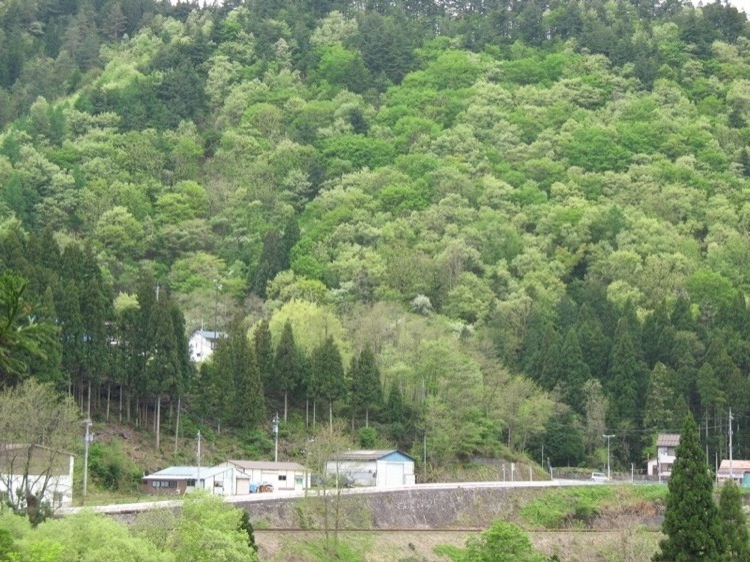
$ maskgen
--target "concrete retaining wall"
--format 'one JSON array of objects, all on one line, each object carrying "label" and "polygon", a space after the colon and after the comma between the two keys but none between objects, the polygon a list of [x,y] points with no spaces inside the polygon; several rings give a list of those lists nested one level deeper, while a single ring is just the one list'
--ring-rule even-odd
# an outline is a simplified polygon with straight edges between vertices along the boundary
[{"label": "concrete retaining wall", "polygon": [[520,506],[537,496],[546,492],[549,488],[464,488],[458,487],[447,489],[411,489],[374,493],[366,493],[314,496],[246,502],[234,502],[237,506],[246,509],[254,526],[267,527],[322,528],[327,516],[330,528],[338,515],[339,528],[486,528],[494,519],[515,513]]}]

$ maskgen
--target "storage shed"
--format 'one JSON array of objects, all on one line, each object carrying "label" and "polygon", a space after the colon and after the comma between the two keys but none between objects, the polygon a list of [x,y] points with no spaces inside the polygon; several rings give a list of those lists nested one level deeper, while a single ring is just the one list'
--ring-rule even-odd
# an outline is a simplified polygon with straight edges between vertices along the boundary
[{"label": "storage shed", "polygon": [[220,465],[235,468],[235,493],[239,495],[251,493],[251,484],[271,483],[275,491],[301,491],[309,486],[309,474],[306,468],[296,462],[251,461],[239,460],[230,460]]},{"label": "storage shed", "polygon": [[326,463],[326,474],[346,479],[353,486],[367,486],[386,487],[410,485],[415,484],[414,459],[408,455],[397,450],[356,450],[344,452],[329,459]]}]

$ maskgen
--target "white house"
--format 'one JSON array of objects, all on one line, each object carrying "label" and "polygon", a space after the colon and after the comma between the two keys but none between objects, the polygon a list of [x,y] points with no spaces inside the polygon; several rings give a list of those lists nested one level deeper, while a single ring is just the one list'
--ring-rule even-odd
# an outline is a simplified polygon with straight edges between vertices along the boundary
[{"label": "white house", "polygon": [[16,496],[18,490],[28,489],[31,493],[40,496],[40,501],[48,503],[54,508],[72,504],[74,461],[74,455],[66,452],[39,445],[17,444],[0,444],[0,498],[7,498],[16,503]]},{"label": "white house", "polygon": [[648,461],[648,475],[653,476],[658,476],[659,480],[666,479],[671,476],[671,470],[676,457],[676,449],[679,444],[680,438],[680,434],[659,434],[656,442],[657,452],[656,458]]},{"label": "white house", "polygon": [[218,466],[226,466],[235,468],[235,493],[239,495],[250,493],[254,485],[269,483],[273,485],[274,491],[302,491],[310,485],[310,475],[306,468],[297,463],[288,462],[230,460]]},{"label": "white house", "polygon": [[227,333],[214,331],[208,331],[201,329],[193,332],[189,338],[190,356],[192,361],[198,363],[203,362],[213,354],[217,341],[226,337]]},{"label": "white house", "polygon": [[142,491],[147,494],[165,494],[180,495],[192,492],[198,489],[204,489],[213,494],[219,495],[230,496],[235,494],[235,470],[232,466],[219,466],[213,467],[181,466],[169,467],[142,478]]},{"label": "white house", "polygon": [[326,461],[326,474],[346,478],[355,486],[368,486],[385,487],[411,485],[415,484],[414,459],[398,450],[392,449],[388,450],[358,450],[341,453]]},{"label": "white house", "polygon": [[717,484],[721,486],[729,479],[733,479],[738,486],[745,488],[750,487],[750,461],[746,460],[734,459],[731,462],[727,459],[723,459],[717,473]]}]

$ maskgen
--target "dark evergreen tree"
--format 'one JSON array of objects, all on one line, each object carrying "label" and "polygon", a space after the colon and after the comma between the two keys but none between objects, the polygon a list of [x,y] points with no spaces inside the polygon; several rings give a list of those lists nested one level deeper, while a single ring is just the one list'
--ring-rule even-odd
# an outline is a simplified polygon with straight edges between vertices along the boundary
[{"label": "dark evergreen tree", "polygon": [[721,560],[725,550],[725,543],[718,511],[713,499],[713,480],[705,460],[705,454],[699,442],[696,423],[689,414],[684,421],[668,487],[665,516],[662,531],[667,537],[660,542],[660,551],[652,558],[656,562],[691,562],[699,560]]},{"label": "dark evergreen tree", "polygon": [[[665,303],[662,303],[656,307],[653,313],[647,316],[644,322],[643,329],[643,343],[644,359],[648,368],[652,370],[658,361],[664,361],[663,357],[662,336],[665,330],[671,327]],[[671,350],[671,346],[667,348]]]},{"label": "dark evergreen tree", "polygon": [[345,396],[347,388],[343,363],[339,350],[332,336],[328,336],[325,341],[314,350],[312,356],[312,368],[318,395],[327,400],[329,407],[329,424],[332,429],[333,419],[333,403]]},{"label": "dark evergreen tree", "polygon": [[559,375],[558,379],[562,392],[563,399],[576,413],[583,414],[584,403],[580,398],[582,389],[585,383],[591,376],[590,369],[583,359],[582,352],[575,329],[570,328],[562,345],[558,362]]},{"label": "dark evergreen tree", "polygon": [[719,515],[726,548],[726,556],[723,560],[750,561],[750,539],[745,515],[742,509],[742,499],[740,490],[733,480],[729,479],[722,486],[719,503]]},{"label": "dark evergreen tree", "polygon": [[266,293],[267,283],[271,280],[280,272],[284,270],[284,264],[286,263],[285,250],[281,235],[278,230],[272,228],[265,236],[263,242],[263,248],[258,263],[252,276],[251,286],[254,293],[265,299]]},{"label": "dark evergreen tree", "polygon": [[265,397],[263,391],[263,386],[253,348],[248,339],[244,325],[236,320],[229,329],[228,337],[219,341],[213,356],[213,362],[215,367],[213,384],[217,389],[218,396],[223,394],[223,400],[217,400],[222,406],[221,419],[226,423],[245,429],[254,428],[265,419]]},{"label": "dark evergreen tree", "polygon": [[580,309],[577,327],[578,342],[585,342],[581,350],[583,358],[586,363],[589,367],[592,377],[596,378],[601,381],[604,379],[608,370],[609,358],[611,351],[611,341],[607,336],[601,321],[594,315],[593,311],[588,304],[584,304]]},{"label": "dark evergreen tree", "polygon": [[630,420],[640,423],[646,388],[645,379],[645,366],[638,356],[633,336],[630,331],[631,325],[624,317],[618,324],[610,364],[609,376],[604,387],[611,399],[612,425],[616,426],[618,423]]},{"label": "dark evergreen tree", "polygon": [[155,397],[156,433],[156,448],[160,448],[161,408],[163,395],[172,392],[180,386],[182,372],[179,354],[179,349],[172,317],[170,310],[171,306],[167,298],[163,295],[153,306],[147,327],[149,346],[145,364],[146,390],[149,395]]},{"label": "dark evergreen tree", "polygon": [[274,363],[275,376],[273,389],[284,397],[284,422],[288,417],[289,395],[297,390],[300,386],[300,370],[297,346],[296,346],[291,324],[288,320],[284,326],[276,351]]},{"label": "dark evergreen tree", "polygon": [[58,323],[60,330],[60,339],[62,346],[62,367],[67,379],[68,393],[73,394],[73,384],[77,384],[81,378],[83,370],[85,335],[83,320],[81,315],[78,286],[74,281],[68,280],[64,283],[60,301],[56,307],[58,314]]},{"label": "dark evergreen tree", "polygon": [[269,324],[266,320],[262,320],[256,327],[253,336],[254,351],[259,371],[267,399],[267,406],[271,407],[272,411],[278,408],[280,404],[280,395],[274,395],[271,391],[274,387],[274,354],[271,334]]},{"label": "dark evergreen tree", "polygon": [[351,395],[351,405],[353,410],[358,413],[364,412],[365,418],[365,426],[369,428],[369,416],[371,409],[378,407],[382,403],[383,397],[382,388],[380,380],[380,374],[372,348],[367,344],[358,357],[353,358],[350,371]]}]

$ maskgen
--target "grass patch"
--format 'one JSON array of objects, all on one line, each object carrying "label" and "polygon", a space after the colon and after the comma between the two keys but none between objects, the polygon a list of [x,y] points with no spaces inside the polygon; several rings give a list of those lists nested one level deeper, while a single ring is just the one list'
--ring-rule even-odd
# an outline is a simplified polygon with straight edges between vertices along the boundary
[{"label": "grass patch", "polygon": [[[327,562],[331,560],[337,560],[347,562],[365,562],[373,546],[373,538],[368,536],[360,536],[356,537],[349,537],[310,539],[297,544],[292,550],[296,560],[300,560],[312,562]],[[293,553],[288,552],[282,555],[286,557]]]},{"label": "grass patch", "polygon": [[615,498],[615,488],[610,486],[583,486],[554,489],[527,504],[521,511],[521,515],[525,522],[536,528],[554,529],[567,528],[584,528],[589,526],[603,504]]},{"label": "grass patch", "polygon": [[653,504],[664,501],[668,491],[665,485],[618,485],[616,486],[590,486],[570,487],[553,489],[530,502],[521,509],[521,516],[524,522],[534,528],[554,529],[571,528],[585,528],[590,527],[595,518],[601,514],[649,512],[653,508]]}]

